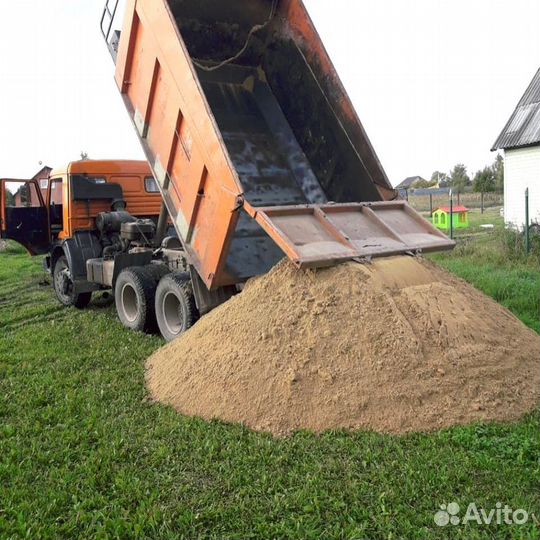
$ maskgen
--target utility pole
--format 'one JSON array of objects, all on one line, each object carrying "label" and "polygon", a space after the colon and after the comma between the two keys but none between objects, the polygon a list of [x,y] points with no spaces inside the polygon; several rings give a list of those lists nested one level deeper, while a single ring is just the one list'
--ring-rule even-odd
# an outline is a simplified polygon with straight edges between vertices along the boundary
[{"label": "utility pole", "polygon": [[529,188],[527,187],[525,191],[525,246],[526,254],[529,255],[530,251],[530,240],[529,217]]},{"label": "utility pole", "polygon": [[450,189],[449,194],[449,199],[450,219],[450,238],[453,239],[453,196],[452,189]]}]

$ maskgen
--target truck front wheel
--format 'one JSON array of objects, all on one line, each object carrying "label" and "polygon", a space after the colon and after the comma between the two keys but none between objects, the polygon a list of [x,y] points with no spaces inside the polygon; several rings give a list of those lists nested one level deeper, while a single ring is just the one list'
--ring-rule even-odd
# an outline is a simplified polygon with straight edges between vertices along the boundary
[{"label": "truck front wheel", "polygon": [[198,312],[196,306],[189,274],[185,273],[171,273],[161,279],[157,288],[155,300],[155,307],[157,323],[162,336],[168,341],[172,341],[194,325],[198,317]]},{"label": "truck front wheel", "polygon": [[81,309],[85,308],[89,303],[91,299],[92,293],[90,292],[75,294],[70,270],[67,259],[63,254],[56,261],[53,268],[53,285],[57,298],[62,305],[67,306],[72,306]]},{"label": "truck front wheel", "polygon": [[124,269],[119,275],[116,281],[115,288],[115,303],[118,316],[123,325],[131,330],[149,332],[155,328],[155,322],[154,301],[156,289],[156,282],[153,276],[143,267],[134,267]]}]

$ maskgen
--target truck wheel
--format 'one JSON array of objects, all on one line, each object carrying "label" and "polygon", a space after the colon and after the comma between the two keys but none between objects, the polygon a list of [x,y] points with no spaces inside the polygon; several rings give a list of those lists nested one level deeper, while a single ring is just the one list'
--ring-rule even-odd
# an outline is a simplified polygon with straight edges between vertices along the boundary
[{"label": "truck wheel", "polygon": [[171,272],[168,266],[164,264],[151,264],[147,266],[146,265],[145,269],[153,278],[157,285],[162,278],[167,275]]},{"label": "truck wheel", "polygon": [[189,274],[185,273],[172,273],[162,278],[157,288],[155,302],[157,323],[160,331],[165,340],[172,341],[194,325],[198,317],[198,312],[196,306]]},{"label": "truck wheel", "polygon": [[154,301],[156,289],[156,282],[152,275],[143,267],[134,267],[124,269],[119,275],[116,281],[115,288],[115,303],[118,316],[123,325],[131,330],[149,332],[155,328],[155,320]]},{"label": "truck wheel", "polygon": [[67,306],[72,306],[81,309],[85,308],[89,303],[91,299],[92,293],[88,292],[76,294],[73,291],[73,283],[67,259],[65,256],[60,256],[55,262],[53,270],[53,285],[57,298],[62,305]]}]

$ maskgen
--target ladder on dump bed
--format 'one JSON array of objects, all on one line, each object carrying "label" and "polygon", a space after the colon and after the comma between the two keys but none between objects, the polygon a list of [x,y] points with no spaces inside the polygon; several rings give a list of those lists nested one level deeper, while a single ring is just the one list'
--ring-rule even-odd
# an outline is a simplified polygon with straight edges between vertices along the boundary
[{"label": "ladder on dump bed", "polygon": [[116,62],[116,58],[118,51],[118,47],[120,32],[115,30],[111,39],[111,33],[113,30],[113,26],[118,6],[119,0],[106,0],[100,22],[100,29],[109,50],[114,61]]}]

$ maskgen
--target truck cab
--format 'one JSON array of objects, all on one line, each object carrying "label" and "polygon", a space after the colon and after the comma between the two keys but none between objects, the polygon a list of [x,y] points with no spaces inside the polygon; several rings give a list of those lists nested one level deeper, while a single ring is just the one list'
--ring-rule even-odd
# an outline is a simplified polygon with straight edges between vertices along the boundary
[{"label": "truck cab", "polygon": [[62,304],[83,307],[89,302],[92,291],[100,288],[99,284],[88,282],[86,263],[89,258],[101,256],[104,246],[97,229],[97,219],[100,214],[111,212],[125,212],[136,218],[151,220],[157,223],[161,208],[161,196],[148,164],[144,161],[106,160],[83,160],[70,163],[63,167],[52,170],[48,178],[39,180],[0,179],[0,237],[18,242],[32,255],[45,255],[44,262],[46,269],[52,273],[56,293]]},{"label": "truck cab", "polygon": [[96,216],[101,212],[121,207],[137,217],[157,219],[161,206],[161,199],[158,188],[146,161],[100,160],[85,160],[70,163],[63,167],[52,170],[48,179],[37,180],[15,179],[0,179],[0,238],[13,240],[24,246],[31,255],[47,254],[59,244],[81,233],[94,231]]}]

